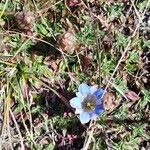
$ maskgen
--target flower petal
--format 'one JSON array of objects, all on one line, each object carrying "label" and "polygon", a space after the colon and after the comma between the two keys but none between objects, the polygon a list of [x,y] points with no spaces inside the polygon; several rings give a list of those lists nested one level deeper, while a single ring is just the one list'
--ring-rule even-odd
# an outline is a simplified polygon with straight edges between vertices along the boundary
[{"label": "flower petal", "polygon": [[76,92],[76,95],[82,102],[84,98],[85,98],[80,92]]},{"label": "flower petal", "polygon": [[90,121],[90,117],[89,113],[85,112],[82,112],[79,117],[80,120],[82,124],[84,124]]},{"label": "flower petal", "polygon": [[96,92],[94,92],[94,96],[95,95],[97,100],[97,104],[101,104],[101,98],[104,92],[104,90],[100,88],[99,89],[98,88]]},{"label": "flower petal", "polygon": [[75,111],[75,114],[80,114],[84,111],[82,109],[78,109],[78,107]]},{"label": "flower petal", "polygon": [[103,105],[97,105],[94,112],[95,112],[96,116],[97,115],[101,114],[104,110],[102,106]]},{"label": "flower petal", "polygon": [[70,102],[71,107],[81,109],[82,105],[81,107],[81,103],[82,101],[77,97],[75,97],[71,99]]},{"label": "flower petal", "polygon": [[85,83],[81,83],[83,84],[80,84],[78,89],[81,94],[84,95],[88,95],[90,92],[90,87]]},{"label": "flower petal", "polygon": [[90,119],[92,120],[96,120],[98,116],[97,114],[93,113],[90,115]]},{"label": "flower petal", "polygon": [[96,92],[97,88],[97,86],[95,85],[93,86],[91,86],[90,89],[90,93],[93,94]]}]

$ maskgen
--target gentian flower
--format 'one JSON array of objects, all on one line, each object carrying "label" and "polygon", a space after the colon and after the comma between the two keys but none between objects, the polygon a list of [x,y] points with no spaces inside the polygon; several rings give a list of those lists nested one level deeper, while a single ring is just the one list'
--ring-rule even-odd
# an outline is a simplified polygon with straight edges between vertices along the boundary
[{"label": "gentian flower", "polygon": [[77,110],[75,110],[76,115],[77,114],[79,114],[79,118],[82,124],[84,124],[90,121],[91,120],[96,120],[99,115],[104,111],[102,104],[102,96],[104,92],[104,90],[95,86],[89,86],[85,83],[83,83],[79,85],[78,92],[76,92],[76,96],[78,96],[73,98],[70,100],[70,105]]}]

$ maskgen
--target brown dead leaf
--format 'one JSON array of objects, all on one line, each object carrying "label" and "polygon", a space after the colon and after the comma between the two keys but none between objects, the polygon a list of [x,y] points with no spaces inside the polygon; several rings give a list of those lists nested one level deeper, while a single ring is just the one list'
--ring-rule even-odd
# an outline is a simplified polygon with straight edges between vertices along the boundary
[{"label": "brown dead leaf", "polygon": [[79,5],[79,0],[66,0],[67,5],[70,7],[75,7],[78,3]]},{"label": "brown dead leaf", "polygon": [[79,56],[81,63],[81,67],[82,65],[83,70],[85,70],[89,67],[91,66],[92,60],[92,59],[86,56],[80,54]]},{"label": "brown dead leaf", "polygon": [[124,95],[129,99],[133,101],[136,101],[140,99],[140,97],[134,92],[130,90],[124,93]]},{"label": "brown dead leaf", "polygon": [[39,143],[42,145],[49,144],[49,138],[50,137],[46,136],[40,140]]},{"label": "brown dead leaf", "polygon": [[113,44],[115,40],[112,32],[108,32],[107,35],[106,34],[103,40],[104,49],[107,51],[111,50],[110,51],[111,54],[114,58],[114,53],[112,49]]},{"label": "brown dead leaf", "polygon": [[118,106],[120,101],[116,99],[116,95],[115,94],[110,92],[106,92],[103,98],[103,106],[106,112],[110,113],[111,112]]},{"label": "brown dead leaf", "polygon": [[59,49],[60,49],[65,52],[71,54],[74,52],[77,46],[77,42],[75,36],[74,37],[74,32],[69,30],[70,31],[68,31],[63,34],[59,36],[57,46],[58,44]]},{"label": "brown dead leaf", "polygon": [[32,12],[31,12],[27,10],[23,10],[25,11],[18,12],[15,16],[15,20],[18,28],[23,31],[26,32],[32,32],[33,31],[34,21],[35,23],[35,18]]}]

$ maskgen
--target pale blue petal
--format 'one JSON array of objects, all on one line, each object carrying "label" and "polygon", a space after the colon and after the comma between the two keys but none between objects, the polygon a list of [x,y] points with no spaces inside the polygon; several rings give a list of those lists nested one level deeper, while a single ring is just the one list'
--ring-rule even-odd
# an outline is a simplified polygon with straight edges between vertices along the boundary
[{"label": "pale blue petal", "polygon": [[93,94],[97,91],[97,86],[95,85],[93,86],[91,86],[90,89],[90,93]]},{"label": "pale blue petal", "polygon": [[76,92],[76,95],[82,102],[84,98],[85,98],[80,92]]},{"label": "pale blue petal", "polygon": [[80,109],[82,107],[81,104],[82,101],[77,97],[75,97],[71,99],[70,102],[71,107]]},{"label": "pale blue petal", "polygon": [[90,117],[89,113],[85,112],[82,112],[79,117],[80,120],[82,124],[88,123],[90,121]]},{"label": "pale blue petal", "polygon": [[84,95],[84,96],[89,94],[90,92],[90,87],[85,83],[81,83],[83,84],[80,84],[78,89],[81,94]]},{"label": "pale blue petal", "polygon": [[96,112],[94,113],[98,115],[102,113],[103,113],[104,109],[103,109],[102,105],[97,105],[94,112]]},{"label": "pale blue petal", "polygon": [[76,108],[75,113],[76,114],[80,114],[84,111],[81,109],[80,109]]}]

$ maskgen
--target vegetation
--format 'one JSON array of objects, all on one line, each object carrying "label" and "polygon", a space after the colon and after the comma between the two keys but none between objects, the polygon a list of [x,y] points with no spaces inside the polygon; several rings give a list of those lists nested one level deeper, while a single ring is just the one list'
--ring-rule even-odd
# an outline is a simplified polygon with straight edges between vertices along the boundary
[{"label": "vegetation", "polygon": [[[0,0],[0,146],[2,150],[55,150],[59,149],[70,150],[103,150],[107,149],[114,150],[146,150],[150,149],[150,47],[150,0],[93,0],[89,1],[83,0]],[[104,112],[100,114],[97,120],[85,124],[81,124],[79,116],[75,114],[75,110],[70,105],[70,101],[78,90],[79,84],[86,83],[90,86],[97,85],[105,91],[102,99]]]}]

